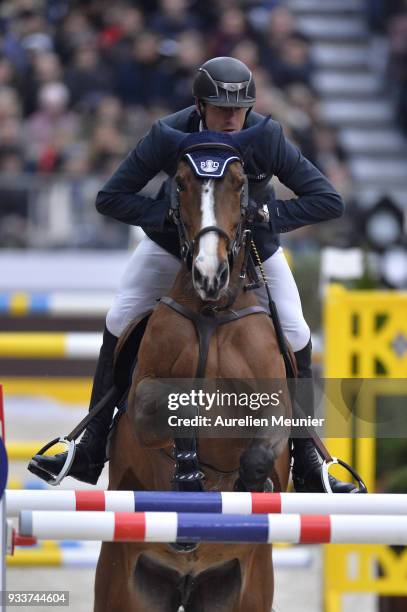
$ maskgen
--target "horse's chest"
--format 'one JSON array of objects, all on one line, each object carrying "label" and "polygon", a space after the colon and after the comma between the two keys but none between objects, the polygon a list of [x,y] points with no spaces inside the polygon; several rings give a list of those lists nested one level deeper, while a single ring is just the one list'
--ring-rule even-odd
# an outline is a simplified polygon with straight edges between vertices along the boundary
[{"label": "horse's chest", "polygon": [[203,345],[199,346],[196,337],[183,345],[179,345],[178,354],[171,370],[171,375],[180,378],[186,378],[195,376],[198,366],[200,354],[201,353],[205,362],[205,376],[210,378],[214,377],[229,378],[233,378],[243,376],[247,374],[247,363],[244,359],[244,351],[238,346],[218,330],[211,337],[208,348]]},{"label": "horse's chest", "polygon": [[259,362],[263,372],[264,369],[262,355],[269,354],[270,346],[266,339],[272,339],[273,335],[268,320],[262,322],[262,317],[249,317],[224,325],[219,325],[210,336],[209,345],[203,341],[199,344],[197,331],[191,321],[171,316],[164,333],[161,327],[161,334],[155,333],[150,335],[147,350],[149,356],[147,370],[157,377],[189,378],[196,376],[200,355],[204,354],[205,364],[205,376],[210,378],[214,377],[229,378],[244,377],[251,378],[253,374],[253,364]]}]

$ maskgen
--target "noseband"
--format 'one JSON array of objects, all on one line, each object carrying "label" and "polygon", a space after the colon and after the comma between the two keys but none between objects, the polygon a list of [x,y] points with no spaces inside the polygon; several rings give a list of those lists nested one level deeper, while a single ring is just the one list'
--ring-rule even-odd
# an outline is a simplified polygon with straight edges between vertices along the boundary
[{"label": "noseband", "polygon": [[[180,199],[179,195],[181,190],[174,177],[172,181],[171,198],[171,216],[178,229],[180,244],[181,258],[187,265],[190,271],[192,268],[192,263],[196,245],[200,238],[206,234],[211,232],[215,232],[226,241],[226,247],[230,269],[233,268],[234,261],[240,250],[243,244],[243,227],[246,221],[248,206],[248,180],[246,175],[244,175],[244,182],[241,193],[240,206],[241,218],[237,228],[233,239],[221,228],[215,225],[207,226],[203,228],[196,234],[192,240],[188,239],[184,222],[182,218],[180,207]],[[243,160],[239,152],[235,148],[230,145],[221,143],[201,143],[185,148],[181,154],[179,160],[185,159],[195,174],[199,179],[212,178],[217,181],[224,176],[228,165],[231,161],[238,161],[243,167]],[[225,162],[222,173],[216,176],[212,175],[210,176],[200,173],[192,157],[193,152],[210,149],[226,152],[232,154]]]}]

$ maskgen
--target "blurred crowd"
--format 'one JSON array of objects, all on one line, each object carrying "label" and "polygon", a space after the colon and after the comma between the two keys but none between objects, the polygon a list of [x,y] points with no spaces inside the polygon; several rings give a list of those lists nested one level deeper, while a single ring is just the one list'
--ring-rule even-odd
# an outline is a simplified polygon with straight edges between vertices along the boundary
[{"label": "blurred crowd", "polygon": [[[313,65],[309,41],[300,30],[285,3],[277,0],[142,0],[86,0],[3,0],[0,5],[0,180],[0,188],[22,173],[41,181],[60,172],[70,177],[76,187],[88,176],[98,176],[100,185],[156,119],[193,103],[191,85],[197,66],[210,57],[218,55],[230,55],[241,59],[254,71],[257,87],[257,110],[283,123],[286,133],[312,162],[322,169],[346,197],[348,181],[342,152],[333,130],[321,122],[317,100],[312,85]],[[20,226],[35,191],[24,189],[24,180],[15,189],[8,184],[7,198],[1,198],[0,217],[12,216],[19,238],[23,235]],[[89,204],[87,198],[82,198],[84,207]]]},{"label": "blurred crowd", "polygon": [[369,18],[372,29],[385,40],[385,55],[384,62],[389,84],[389,90],[393,92],[395,99],[398,121],[403,131],[407,136],[407,0],[368,0]]}]

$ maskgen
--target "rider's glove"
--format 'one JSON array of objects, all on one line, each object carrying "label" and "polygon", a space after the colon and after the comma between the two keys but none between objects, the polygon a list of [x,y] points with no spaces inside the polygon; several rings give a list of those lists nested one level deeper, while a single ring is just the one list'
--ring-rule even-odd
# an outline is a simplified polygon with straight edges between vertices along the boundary
[{"label": "rider's glove", "polygon": [[270,221],[270,217],[268,208],[266,203],[262,205],[256,202],[252,199],[250,199],[248,205],[248,218],[251,222],[258,223],[264,223],[268,224]]}]

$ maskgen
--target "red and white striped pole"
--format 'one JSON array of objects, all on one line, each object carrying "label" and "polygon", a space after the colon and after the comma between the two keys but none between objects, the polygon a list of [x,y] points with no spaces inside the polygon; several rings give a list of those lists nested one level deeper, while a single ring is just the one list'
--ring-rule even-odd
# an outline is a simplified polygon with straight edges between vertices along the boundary
[{"label": "red and white striped pole", "polygon": [[81,512],[59,511],[24,511],[20,513],[19,530],[21,535],[35,537],[39,539],[70,539],[90,541],[121,542],[176,542],[271,543],[277,542],[292,543],[370,543],[394,545],[407,545],[407,516],[395,515],[337,515],[259,514],[244,515],[200,513],[155,512],[101,512],[87,511]]},{"label": "red and white striped pole", "polygon": [[288,514],[321,515],[347,514],[358,515],[407,515],[407,494],[369,494],[361,495],[314,493],[269,493],[223,492],[122,491],[106,490],[33,490],[6,490],[6,499],[8,516],[16,517],[23,510],[69,511],[82,511],[140,512],[151,511],[162,512],[230,514]]}]

